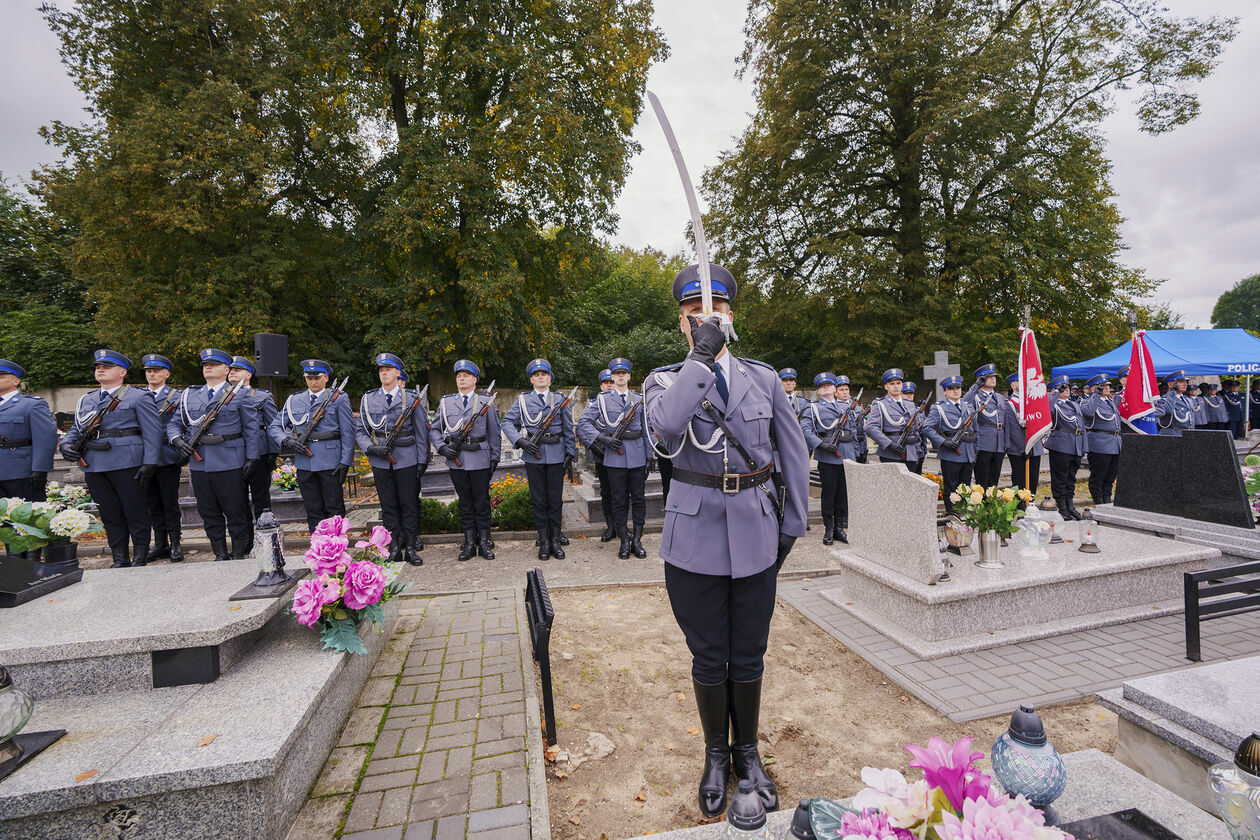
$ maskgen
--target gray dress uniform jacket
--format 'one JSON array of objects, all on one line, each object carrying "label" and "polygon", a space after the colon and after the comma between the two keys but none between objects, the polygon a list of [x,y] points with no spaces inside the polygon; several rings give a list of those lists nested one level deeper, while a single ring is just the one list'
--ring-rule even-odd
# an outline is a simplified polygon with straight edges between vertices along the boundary
[{"label": "gray dress uniform jacket", "polygon": [[1169,390],[1164,396],[1157,399],[1154,404],[1156,420],[1160,434],[1177,434],[1183,430],[1196,428],[1194,417],[1194,408],[1187,396]]},{"label": "gray dress uniform jacket", "polygon": [[[212,425],[203,436],[197,448],[203,460],[190,459],[189,467],[191,471],[216,472],[240,469],[246,460],[255,460],[261,457],[265,448],[257,411],[241,391],[220,412]],[[197,424],[210,408],[223,397],[223,389],[234,387],[224,382],[212,398],[209,385],[192,386],[182,392],[179,406],[166,422],[166,438],[172,441],[177,437],[190,438]]]},{"label": "gray dress uniform jacket", "polygon": [[53,468],[54,451],[58,442],[56,425],[45,399],[18,393],[0,403],[0,480],[25,479],[35,472],[49,473]]},{"label": "gray dress uniform jacket", "polygon": [[661,435],[673,457],[674,468],[713,475],[748,472],[748,466],[706,412],[702,401],[709,400],[760,469],[777,458],[786,492],[782,524],[778,520],[770,494],[774,492],[772,482],[742,488],[735,492],[683,483],[675,472],[667,504],[659,555],[667,562],[693,573],[744,578],[761,572],[775,563],[780,533],[797,537],[804,536],[809,486],[809,455],[803,433],[774,369],[750,359],[734,358],[730,363],[729,401],[723,401],[714,384],[717,375],[707,365],[693,360],[651,372],[645,383],[646,404],[652,427]]},{"label": "gray dress uniform jacket", "polygon": [[[523,437],[534,435],[546,415],[563,402],[564,397],[549,390],[545,395],[532,390],[520,395],[503,417],[502,428],[506,438],[516,444]],[[570,405],[561,411],[552,421],[542,436],[539,448],[540,459],[526,452],[523,457],[527,463],[542,464],[563,464],[566,457],[576,458],[575,428]]]},{"label": "gray dress uniform jacket", "polygon": [[976,451],[1006,453],[1009,446],[1008,431],[1006,425],[1006,398],[997,392],[984,392],[976,384],[963,396],[963,402],[970,403],[972,409],[978,411],[979,415],[973,425],[977,435]]},{"label": "gray dress uniform jacket", "polygon": [[251,386],[242,390],[242,396],[248,396],[259,415],[260,431],[262,436],[263,454],[270,455],[279,455],[281,450],[279,444],[271,439],[268,430],[271,423],[278,413],[273,396],[270,391],[255,389]]},{"label": "gray dress uniform jacket", "polygon": [[1227,423],[1230,419],[1229,412],[1222,395],[1219,394],[1215,396],[1207,395],[1200,398],[1206,410],[1206,419],[1208,423],[1221,422]]},{"label": "gray dress uniform jacket", "polygon": [[977,425],[978,417],[960,438],[959,452],[955,450],[945,442],[954,435],[970,415],[974,413],[970,405],[964,401],[955,402],[945,399],[935,403],[928,411],[923,428],[924,435],[932,442],[940,460],[958,463],[974,463],[976,455]]},{"label": "gray dress uniform jacket", "polygon": [[1080,406],[1073,400],[1051,399],[1052,425],[1046,448],[1052,451],[1070,455],[1083,456],[1085,450],[1083,433],[1084,432]]},{"label": "gray dress uniform jacket", "polygon": [[[355,428],[355,436],[359,448],[365,452],[372,445],[383,445],[405,409],[411,407],[418,398],[418,393],[398,387],[390,401],[381,387],[365,392],[361,400],[359,415]],[[397,462],[391,465],[387,457],[368,455],[369,464],[375,469],[401,469],[422,464],[427,465],[430,460],[429,424],[427,406],[415,405],[409,418],[402,426],[391,453]]]},{"label": "gray dress uniform jacket", "polygon": [[1235,393],[1226,391],[1221,395],[1227,412],[1227,419],[1230,421],[1243,421],[1245,414],[1245,395],[1241,393]]},{"label": "gray dress uniform jacket", "polygon": [[916,426],[907,439],[904,457],[891,449],[892,444],[899,439],[906,424],[916,413],[915,405],[908,401],[884,396],[873,401],[864,425],[864,432],[877,443],[876,455],[880,457],[905,460],[909,462],[916,462],[922,450],[920,426]]},{"label": "gray dress uniform jacket", "polygon": [[853,408],[852,401],[828,400],[820,400],[809,403],[800,419],[800,423],[807,447],[813,454],[818,463],[843,464],[845,459],[856,461],[859,454],[866,452],[866,437],[860,423],[855,422],[856,411],[850,415],[840,436],[839,446],[840,456],[820,448],[833,435],[843,416]]},{"label": "gray dress uniform jacket", "polygon": [[1202,396],[1193,396],[1189,398],[1194,410],[1195,428],[1202,428],[1206,426],[1208,421],[1208,415],[1205,401]]},{"label": "gray dress uniform jacket", "polygon": [[1090,395],[1080,406],[1080,410],[1084,417],[1087,451],[1093,453],[1114,455],[1120,453],[1122,421],[1117,407],[1112,398],[1095,393]]},{"label": "gray dress uniform jacket", "polygon": [[[343,393],[328,408],[320,418],[306,444],[312,454],[308,456],[304,453],[294,454],[294,465],[301,470],[314,472],[332,470],[341,465],[350,466],[353,462],[355,443],[354,421],[348,395]],[[289,397],[282,408],[268,426],[268,436],[278,448],[286,436],[299,438],[306,429],[314,413],[329,399],[330,390],[323,389],[312,404],[309,391],[302,391]]]},{"label": "gray dress uniform jacket", "polygon": [[183,460],[180,454],[170,443],[165,432],[166,425],[174,414],[180,410],[180,399],[183,393],[164,384],[157,392],[145,387],[144,392],[154,401],[163,430],[160,454],[157,466],[168,466],[179,463]]},{"label": "gray dress uniform jacket", "polygon": [[[576,433],[588,449],[594,442],[599,433],[610,434],[631,405],[643,402],[643,397],[631,391],[627,392],[624,410],[619,393],[615,389],[596,396],[584,411],[577,424]],[[632,469],[642,467],[653,457],[650,439],[646,431],[643,406],[640,406],[626,429],[623,441],[623,452],[619,453],[615,450],[604,450],[603,461],[606,468]],[[665,438],[665,432],[657,427],[656,432]]]},{"label": "gray dress uniform jacket", "polygon": [[74,425],[61,440],[83,449],[83,456],[88,465],[84,472],[105,472],[123,469],[133,469],[145,464],[157,465],[160,456],[162,432],[155,404],[142,390],[124,385],[118,387],[127,389],[116,408],[106,414],[100,427],[101,435],[83,447],[78,444],[83,438],[83,429],[97,412],[105,409],[110,404],[111,398],[102,399],[103,391],[98,388],[81,397],[76,406]]},{"label": "gray dress uniform jacket", "polygon": [[[501,454],[501,433],[497,408],[491,403],[483,416],[477,418],[467,441],[458,455],[463,465],[458,467],[452,459],[446,459],[449,468],[471,471],[490,468],[490,461],[499,461]],[[448,437],[453,437],[471,415],[477,414],[490,398],[486,394],[477,392],[469,395],[468,407],[464,408],[461,394],[448,394],[442,398],[429,430],[429,437],[434,449],[440,447]]]},{"label": "gray dress uniform jacket", "polygon": [[1021,424],[1019,416],[1021,397],[1013,395],[1006,400],[1007,408],[1008,454],[1040,456],[1044,454],[1044,448],[1043,441],[1039,440],[1034,446],[1031,453],[1026,452],[1027,437],[1025,426]]},{"label": "gray dress uniform jacket", "polygon": [[798,418],[802,418],[811,401],[796,392],[788,397],[789,403]]}]

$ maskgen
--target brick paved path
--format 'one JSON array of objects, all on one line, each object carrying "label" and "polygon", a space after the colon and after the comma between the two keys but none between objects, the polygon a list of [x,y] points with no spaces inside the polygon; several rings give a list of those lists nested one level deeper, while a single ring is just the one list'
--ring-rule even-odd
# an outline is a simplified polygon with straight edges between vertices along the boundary
[{"label": "brick paved path", "polygon": [[522,662],[529,662],[520,626],[524,619],[518,594],[509,590],[402,600],[398,631],[386,647],[311,796],[289,835],[290,840],[322,838],[352,840],[448,840],[492,837],[501,840],[530,840],[532,818],[545,827],[547,816],[541,776],[533,781],[538,801],[532,816],[528,750],[541,751],[532,675],[527,682]]},{"label": "brick paved path", "polygon": [[[1079,699],[1122,684],[1126,679],[1195,665],[1184,659],[1184,618],[1180,615],[1171,615],[929,660],[920,658],[821,596],[820,592],[836,585],[825,577],[808,580],[780,581],[778,595],[896,683],[956,722],[1008,713],[1016,702],[1028,700],[1041,705]],[[1203,626],[1203,663],[1240,658],[1260,653],[1260,612],[1207,621]]]}]

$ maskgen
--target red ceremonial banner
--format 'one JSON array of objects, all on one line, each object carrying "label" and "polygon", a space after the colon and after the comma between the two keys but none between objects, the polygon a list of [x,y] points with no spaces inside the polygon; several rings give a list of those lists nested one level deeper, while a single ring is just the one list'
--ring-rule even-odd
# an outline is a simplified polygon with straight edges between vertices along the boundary
[{"label": "red ceremonial banner", "polygon": [[1018,401],[1020,417],[1025,427],[1026,437],[1026,453],[1031,452],[1036,444],[1050,433],[1051,424],[1050,401],[1034,332],[1029,328],[1023,328],[1019,357],[1019,379],[1022,398]]},{"label": "red ceremonial banner", "polygon": [[1135,420],[1154,412],[1154,402],[1158,397],[1158,385],[1153,363],[1144,339],[1145,330],[1135,332],[1132,340],[1129,373],[1119,406],[1119,411],[1122,418],[1131,424]]}]

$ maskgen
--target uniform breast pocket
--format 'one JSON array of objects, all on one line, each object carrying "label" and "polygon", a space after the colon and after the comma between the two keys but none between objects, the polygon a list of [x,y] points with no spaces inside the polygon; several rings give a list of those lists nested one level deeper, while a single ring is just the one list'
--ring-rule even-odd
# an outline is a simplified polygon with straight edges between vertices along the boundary
[{"label": "uniform breast pocket", "polygon": [[767,444],[769,440],[769,430],[771,415],[771,406],[769,402],[752,402],[741,405],[741,416],[744,423],[744,428],[748,430],[749,444],[755,446],[762,446]]}]

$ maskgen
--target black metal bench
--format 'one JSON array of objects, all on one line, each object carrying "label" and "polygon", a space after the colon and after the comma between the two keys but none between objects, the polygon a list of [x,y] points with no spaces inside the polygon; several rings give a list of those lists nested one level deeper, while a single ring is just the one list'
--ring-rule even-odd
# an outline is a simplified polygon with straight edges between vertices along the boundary
[{"label": "black metal bench", "polygon": [[1186,658],[1191,661],[1201,661],[1200,636],[1200,623],[1207,620],[1260,610],[1260,560],[1246,563],[1184,574],[1185,625],[1186,631]]},{"label": "black metal bench", "polygon": [[538,663],[542,685],[545,725],[545,741],[548,746],[556,744],[556,728],[549,651],[549,643],[554,613],[547,586],[541,568],[526,573],[525,603],[533,656]]}]

